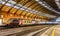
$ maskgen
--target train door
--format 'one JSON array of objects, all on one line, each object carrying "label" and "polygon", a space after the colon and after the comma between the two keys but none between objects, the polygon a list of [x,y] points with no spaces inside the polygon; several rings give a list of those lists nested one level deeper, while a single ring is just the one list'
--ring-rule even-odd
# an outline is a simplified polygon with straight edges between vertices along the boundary
[{"label": "train door", "polygon": [[33,19],[32,24],[35,24],[35,20],[34,21]]},{"label": "train door", "polygon": [[2,24],[3,22],[2,21],[4,20],[0,19],[0,26],[4,24]]},{"label": "train door", "polygon": [[19,20],[19,25],[22,26],[23,24],[23,20]]}]

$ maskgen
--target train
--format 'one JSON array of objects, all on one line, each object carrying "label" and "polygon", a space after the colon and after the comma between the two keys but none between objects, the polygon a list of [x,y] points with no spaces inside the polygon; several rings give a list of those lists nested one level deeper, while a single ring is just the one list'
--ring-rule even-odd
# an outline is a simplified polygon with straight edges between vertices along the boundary
[{"label": "train", "polygon": [[[8,27],[18,27],[18,26],[24,26],[24,25],[37,25],[37,24],[58,24],[58,22],[41,22],[41,20],[38,19],[38,20],[29,20],[30,19],[10,18],[10,19],[8,19],[8,21],[4,23],[0,23],[1,25],[0,26],[8,26]],[[1,19],[1,20],[3,20]],[[2,22],[2,21],[1,22]]]},{"label": "train", "polygon": [[25,19],[15,18],[11,18],[6,22],[6,26],[11,27],[20,26],[31,25],[38,24],[38,21],[36,20]]},{"label": "train", "polygon": [[[16,18],[10,18],[6,21],[8,22],[3,22],[3,19],[0,19],[0,26],[5,26],[6,25],[13,26],[20,25],[18,26],[29,25],[35,24],[39,23],[35,20],[24,19]],[[4,19],[4,21],[5,21],[5,20]]]}]

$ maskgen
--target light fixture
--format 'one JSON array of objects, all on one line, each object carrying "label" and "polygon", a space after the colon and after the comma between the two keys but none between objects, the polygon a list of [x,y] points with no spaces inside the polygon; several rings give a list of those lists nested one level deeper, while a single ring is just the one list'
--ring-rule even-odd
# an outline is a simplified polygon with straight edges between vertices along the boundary
[{"label": "light fixture", "polygon": [[24,9],[27,9],[27,7],[23,6]]},{"label": "light fixture", "polygon": [[14,5],[15,4],[17,3],[13,1],[8,0],[10,1],[7,2],[10,3]]},{"label": "light fixture", "polygon": [[4,4],[6,3],[0,0],[1,5],[2,4]]},{"label": "light fixture", "polygon": [[42,4],[44,3],[39,1],[39,2],[37,3]]},{"label": "light fixture", "polygon": [[32,12],[35,12],[35,10],[32,10]]},{"label": "light fixture", "polygon": [[19,9],[21,7],[15,6],[13,7]]},{"label": "light fixture", "polygon": [[20,8],[20,10],[26,10],[24,8]]},{"label": "light fixture", "polygon": [[29,12],[29,10],[24,10],[27,12]]},{"label": "light fixture", "polygon": [[29,10],[33,10],[31,8],[27,8]]},{"label": "light fixture", "polygon": [[9,3],[4,4],[7,6],[13,7],[15,6]]},{"label": "light fixture", "polygon": [[16,6],[22,7],[24,6],[20,4],[16,4]]},{"label": "light fixture", "polygon": [[38,1],[40,0],[35,0]]}]

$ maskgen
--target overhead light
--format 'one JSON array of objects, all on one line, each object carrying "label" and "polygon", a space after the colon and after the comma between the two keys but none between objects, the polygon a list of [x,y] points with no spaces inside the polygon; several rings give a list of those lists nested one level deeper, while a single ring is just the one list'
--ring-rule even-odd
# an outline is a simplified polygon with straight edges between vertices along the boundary
[{"label": "overhead light", "polygon": [[0,1],[1,4],[5,4],[5,2]]},{"label": "overhead light", "polygon": [[35,0],[38,1],[40,0]]},{"label": "overhead light", "polygon": [[23,7],[21,4],[16,4],[16,6]]},{"label": "overhead light", "polygon": [[20,8],[20,10],[26,10],[24,8]]},{"label": "overhead light", "polygon": [[15,6],[9,3],[7,3],[4,5],[13,7]]},{"label": "overhead light", "polygon": [[19,9],[21,7],[15,6],[13,7]]},{"label": "overhead light", "polygon": [[28,8],[27,9],[27,10],[32,11],[32,9]]},{"label": "overhead light", "polygon": [[60,0],[55,0],[57,2]]},{"label": "overhead light", "polygon": [[27,9],[27,7],[23,6],[24,9]]},{"label": "overhead light", "polygon": [[28,12],[30,11],[28,10],[24,10]]},{"label": "overhead light", "polygon": [[16,6],[23,7],[23,5],[19,4],[15,4],[18,5]]},{"label": "overhead light", "polygon": [[49,8],[46,6],[45,6],[45,7]]},{"label": "overhead light", "polygon": [[26,8],[29,10],[31,10],[31,8]]},{"label": "overhead light", "polygon": [[1,5],[2,4],[6,4],[4,3],[8,0],[0,0]]},{"label": "overhead light", "polygon": [[38,3],[42,4],[44,3],[39,1]]},{"label": "overhead light", "polygon": [[5,2],[2,2],[2,4],[5,4]]},{"label": "overhead light", "polygon": [[17,3],[13,1],[8,1],[8,3],[15,4]]},{"label": "overhead light", "polygon": [[34,11],[37,13],[40,13],[38,12]]},{"label": "overhead light", "polygon": [[9,0],[0,0],[1,1],[5,2]]},{"label": "overhead light", "polygon": [[32,10],[35,11],[37,10]]},{"label": "overhead light", "polygon": [[44,5],[46,4],[41,4]]},{"label": "overhead light", "polygon": [[39,11],[34,11],[37,12]]}]

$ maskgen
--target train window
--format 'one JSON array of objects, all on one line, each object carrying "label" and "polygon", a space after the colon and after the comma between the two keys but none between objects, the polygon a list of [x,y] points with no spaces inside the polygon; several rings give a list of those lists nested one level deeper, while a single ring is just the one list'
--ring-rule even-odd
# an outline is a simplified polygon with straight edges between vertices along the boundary
[{"label": "train window", "polygon": [[26,21],[25,22],[26,24]]},{"label": "train window", "polygon": [[26,22],[27,24],[27,19]]},{"label": "train window", "polygon": [[32,22],[31,20],[30,23]]},{"label": "train window", "polygon": [[28,21],[27,22],[28,24]]},{"label": "train window", "polygon": [[25,21],[24,22],[25,24]]},{"label": "train window", "polygon": [[29,24],[29,21],[28,22]]},{"label": "train window", "polygon": [[29,23],[31,23],[30,20]]},{"label": "train window", "polygon": [[29,20],[28,23],[30,22]]},{"label": "train window", "polygon": [[29,20],[27,20],[27,23],[29,23]]},{"label": "train window", "polygon": [[30,21],[29,22],[30,24]]},{"label": "train window", "polygon": [[28,22],[31,23],[31,22],[32,21]]},{"label": "train window", "polygon": [[26,22],[27,24],[27,21]]},{"label": "train window", "polygon": [[28,24],[28,19],[27,22]]}]

